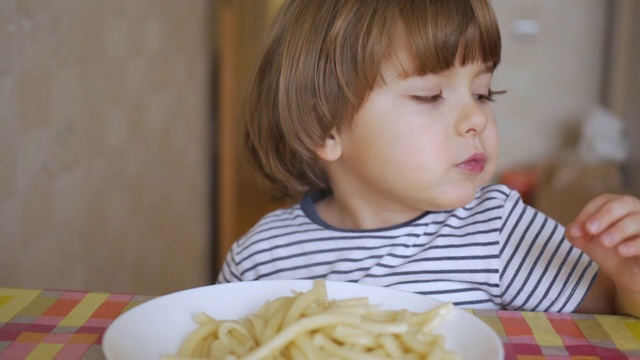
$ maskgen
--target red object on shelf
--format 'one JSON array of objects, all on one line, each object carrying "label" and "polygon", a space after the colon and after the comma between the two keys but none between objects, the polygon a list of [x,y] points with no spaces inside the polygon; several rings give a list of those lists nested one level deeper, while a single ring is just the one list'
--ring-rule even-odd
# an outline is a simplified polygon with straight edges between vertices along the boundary
[{"label": "red object on shelf", "polygon": [[534,195],[538,184],[538,173],[536,169],[532,168],[512,168],[504,171],[500,177],[499,182],[509,187],[510,188],[519,192],[524,202],[529,205],[533,206]]}]

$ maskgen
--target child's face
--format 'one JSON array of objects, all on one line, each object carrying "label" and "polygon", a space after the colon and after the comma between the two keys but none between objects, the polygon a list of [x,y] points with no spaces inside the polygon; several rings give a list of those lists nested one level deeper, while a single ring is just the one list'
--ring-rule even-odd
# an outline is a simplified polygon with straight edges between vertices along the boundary
[{"label": "child's face", "polygon": [[498,139],[493,109],[489,100],[493,69],[479,62],[463,67],[455,67],[443,73],[401,78],[398,64],[393,62],[382,71],[386,81],[373,90],[355,115],[352,125],[335,132],[341,154],[330,173],[334,193],[350,194],[392,211],[416,211],[448,209],[463,206],[472,200],[478,188],[490,179],[496,163]]}]

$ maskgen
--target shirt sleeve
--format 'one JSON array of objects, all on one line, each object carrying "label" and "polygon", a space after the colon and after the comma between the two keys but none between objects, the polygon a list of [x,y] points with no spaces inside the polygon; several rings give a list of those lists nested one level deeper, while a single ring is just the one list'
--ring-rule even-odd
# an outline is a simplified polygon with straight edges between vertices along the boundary
[{"label": "shirt sleeve", "polygon": [[572,246],[564,236],[564,227],[537,210],[524,204],[517,192],[511,191],[505,202],[502,227],[500,233],[501,248],[500,253],[501,272],[500,283],[503,307],[509,310],[555,312],[572,312],[580,303],[588,291],[598,271],[598,266],[582,251]]},{"label": "shirt sleeve", "polygon": [[238,268],[235,258],[236,244],[233,244],[231,248],[227,254],[223,265],[216,282],[218,284],[243,281],[242,277]]}]

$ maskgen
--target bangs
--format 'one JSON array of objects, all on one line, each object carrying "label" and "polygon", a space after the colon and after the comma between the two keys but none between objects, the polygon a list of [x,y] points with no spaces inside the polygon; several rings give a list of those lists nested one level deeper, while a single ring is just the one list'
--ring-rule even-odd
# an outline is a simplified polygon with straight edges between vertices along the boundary
[{"label": "bangs", "polygon": [[395,57],[401,69],[400,76],[407,77],[415,75],[422,76],[432,73],[441,73],[457,65],[462,66],[478,62],[495,69],[501,61],[501,36],[494,12],[487,0],[355,0],[351,1],[339,0],[340,4],[349,3],[347,15],[338,18],[335,24],[350,24],[342,27],[338,25],[330,34],[328,43],[333,46],[335,77],[321,76],[329,80],[335,79],[340,89],[334,93],[348,102],[351,115],[359,108],[367,94],[380,81],[385,81],[382,75],[383,66]]},{"label": "bangs", "polygon": [[439,73],[447,70],[457,65],[462,66],[478,62],[486,64],[494,68],[499,65],[501,53],[501,40],[498,25],[492,9],[486,1],[431,0],[433,1],[405,1],[398,11],[399,23],[403,25],[408,41],[411,68],[404,68],[404,76],[417,75],[421,76],[431,73]]}]

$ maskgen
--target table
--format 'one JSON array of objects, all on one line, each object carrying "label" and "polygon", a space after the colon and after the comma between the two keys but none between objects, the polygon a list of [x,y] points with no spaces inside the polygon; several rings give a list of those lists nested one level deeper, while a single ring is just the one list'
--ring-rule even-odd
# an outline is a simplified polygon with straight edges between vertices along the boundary
[{"label": "table", "polygon": [[104,359],[101,346],[102,337],[106,329],[119,314],[154,297],[128,294],[94,293],[75,291],[39,290],[0,288],[0,360],[25,359]]},{"label": "table", "polygon": [[[0,288],[0,360],[25,359],[104,359],[101,347],[102,336],[109,325],[118,315],[137,305],[154,297],[129,294]],[[578,359],[582,360],[601,359],[640,359],[640,319],[622,316],[474,310],[472,312],[496,331],[505,346],[505,359],[533,360],[544,359]]]}]

